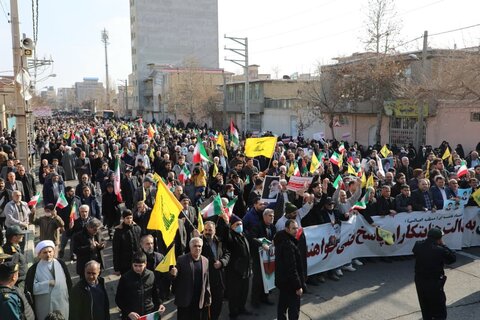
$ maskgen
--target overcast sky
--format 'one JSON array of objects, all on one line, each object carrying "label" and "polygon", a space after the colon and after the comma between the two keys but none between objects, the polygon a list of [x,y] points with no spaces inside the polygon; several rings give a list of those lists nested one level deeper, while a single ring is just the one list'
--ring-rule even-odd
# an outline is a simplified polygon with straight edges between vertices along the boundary
[{"label": "overcast sky", "polygon": [[[220,66],[230,71],[240,73],[239,67],[223,60],[229,53],[224,51],[224,35],[249,38],[250,54],[250,63],[260,65],[260,73],[285,74],[313,72],[317,63],[329,63],[333,57],[349,55],[364,49],[361,39],[365,37],[365,25],[368,0],[244,0],[240,1],[219,0],[219,46]],[[69,87],[84,77],[97,77],[103,82],[105,78],[104,53],[100,35],[102,29],[106,28],[110,34],[109,63],[111,79],[126,79],[131,70],[129,17],[129,0],[41,0],[39,6],[38,48],[38,58],[51,58],[55,61],[53,66],[44,70],[39,79],[53,73],[58,76],[39,82],[37,88],[52,85],[56,87]],[[406,41],[422,36],[424,29],[432,34],[479,24],[480,0],[396,0],[396,8],[401,24],[401,40]],[[480,26],[430,37],[429,46],[447,48],[480,45]],[[9,12],[9,0],[0,0],[0,71],[2,75],[11,74],[12,65],[10,25],[5,14]],[[32,37],[32,15],[31,0],[18,0],[22,34]],[[409,43],[402,51],[420,49],[423,43],[421,39]]]}]

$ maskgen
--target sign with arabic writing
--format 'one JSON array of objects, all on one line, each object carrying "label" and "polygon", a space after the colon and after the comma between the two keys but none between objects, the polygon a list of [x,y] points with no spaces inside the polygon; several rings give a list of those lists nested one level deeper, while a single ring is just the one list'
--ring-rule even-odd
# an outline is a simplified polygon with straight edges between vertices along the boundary
[{"label": "sign with arabic writing", "polygon": [[345,264],[358,257],[412,255],[411,251],[416,241],[425,239],[429,229],[436,227],[441,228],[445,234],[443,239],[448,246],[453,249],[461,249],[464,228],[462,224],[464,209],[460,209],[447,211],[441,210],[435,213],[423,212],[401,213],[395,216],[373,217],[374,221],[379,227],[392,233],[393,237],[393,244],[388,246],[378,233],[376,228],[368,224],[362,216],[354,216],[348,221],[342,223],[339,242],[334,243],[330,242],[329,238],[331,226],[327,224],[304,228],[308,248],[307,255],[308,274],[314,274],[336,268]]}]

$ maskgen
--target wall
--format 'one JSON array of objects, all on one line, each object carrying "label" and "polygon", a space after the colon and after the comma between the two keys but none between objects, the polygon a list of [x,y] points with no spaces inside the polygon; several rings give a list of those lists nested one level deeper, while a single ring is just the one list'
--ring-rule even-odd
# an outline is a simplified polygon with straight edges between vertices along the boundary
[{"label": "wall", "polygon": [[475,148],[480,139],[480,122],[472,122],[470,119],[471,112],[480,112],[480,102],[464,101],[440,101],[437,107],[437,115],[427,119],[427,144],[437,147],[445,140],[449,142],[451,146],[456,147],[457,144],[462,144],[465,152],[467,153]]}]

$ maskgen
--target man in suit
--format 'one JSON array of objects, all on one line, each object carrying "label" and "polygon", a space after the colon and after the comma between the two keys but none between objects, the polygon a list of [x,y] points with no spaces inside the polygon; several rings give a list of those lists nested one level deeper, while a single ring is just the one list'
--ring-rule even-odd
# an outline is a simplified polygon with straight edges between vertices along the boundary
[{"label": "man in suit", "polygon": [[208,259],[209,263],[209,277],[212,300],[210,313],[211,317],[211,320],[216,320],[219,318],[222,308],[225,286],[225,279],[224,270],[228,264],[230,259],[230,252],[216,236],[216,227],[214,221],[206,221],[202,238],[205,241],[202,249],[202,255]]},{"label": "man in suit", "polygon": [[208,319],[207,307],[211,305],[211,296],[209,278],[209,260],[201,255],[203,243],[202,238],[194,237],[189,241],[190,252],[177,258],[177,265],[170,270],[170,274],[174,277],[175,295],[175,304],[177,307],[177,320],[199,320]]},{"label": "man in suit", "polygon": [[190,206],[190,199],[187,195],[183,194],[180,197],[180,202],[182,205],[182,209],[178,218],[184,221],[185,228],[187,232],[187,242],[189,242],[197,225],[197,220],[198,220],[196,211],[194,207]]},{"label": "man in suit", "polygon": [[[80,156],[75,162],[75,167],[77,174],[77,178],[81,179],[82,175],[86,174],[90,177],[92,176],[92,172],[91,168],[90,159],[86,157],[86,153],[83,151],[80,152]],[[78,181],[81,182],[80,180]]]},{"label": "man in suit", "polygon": [[451,190],[450,189],[445,187],[445,178],[441,175],[439,175],[434,178],[435,184],[435,186],[430,187],[430,190],[433,200],[435,207],[440,210],[443,209],[444,203],[444,201],[456,196],[451,192]]},{"label": "man in suit", "polygon": [[30,200],[36,193],[35,179],[33,175],[27,172],[26,171],[24,165],[19,165],[17,171],[16,176],[16,180],[20,182],[22,182],[23,185],[24,201],[28,203]]},{"label": "man in suit", "polygon": [[429,182],[425,179],[420,179],[418,185],[418,189],[412,192],[411,196],[413,211],[430,211],[435,212],[436,210],[435,204],[434,204],[431,192],[429,190]]},{"label": "man in suit", "polygon": [[23,183],[19,181],[16,180],[16,177],[15,172],[12,171],[7,174],[7,179],[5,182],[5,187],[7,190],[16,191],[20,191],[22,194],[22,198],[24,198],[24,190]]}]

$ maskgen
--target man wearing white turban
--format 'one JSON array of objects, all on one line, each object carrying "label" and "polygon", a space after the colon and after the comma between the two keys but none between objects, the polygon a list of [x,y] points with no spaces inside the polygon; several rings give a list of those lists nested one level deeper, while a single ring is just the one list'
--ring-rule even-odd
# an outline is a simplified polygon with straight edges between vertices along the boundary
[{"label": "man wearing white turban", "polygon": [[67,319],[69,318],[69,292],[72,286],[70,275],[67,267],[63,261],[55,259],[55,244],[50,240],[45,240],[38,243],[35,249],[35,253],[40,260],[32,265],[27,273],[25,284],[25,289],[31,296],[33,300],[35,314],[37,319],[45,319],[50,312],[57,310]]}]

